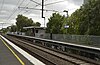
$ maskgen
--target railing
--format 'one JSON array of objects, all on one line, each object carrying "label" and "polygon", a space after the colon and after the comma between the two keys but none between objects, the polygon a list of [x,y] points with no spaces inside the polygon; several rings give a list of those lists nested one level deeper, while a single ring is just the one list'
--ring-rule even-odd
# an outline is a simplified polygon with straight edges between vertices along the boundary
[{"label": "railing", "polygon": [[[95,47],[99,47],[100,49],[100,36],[86,35],[73,35],[59,34],[52,34],[52,40],[54,40],[59,41],[72,43],[77,44],[89,46]],[[50,33],[46,33],[42,36],[37,36],[36,34],[36,37],[47,39],[50,39],[50,35],[51,37]]]},{"label": "railing", "polygon": [[[52,40],[54,40],[59,41],[72,43],[77,44],[89,46],[96,47],[100,48],[100,36],[86,35],[73,35],[59,34],[52,34]],[[47,39],[50,39],[51,37],[50,33],[45,33],[45,34],[41,36],[37,35],[35,37]],[[11,32],[15,34],[17,33]],[[29,36],[31,36],[30,34]]]},{"label": "railing", "polygon": [[7,34],[7,35],[12,36],[19,38],[20,38],[33,42],[35,42],[35,44],[40,44],[45,46],[46,47],[47,47],[61,51],[65,52],[66,53],[79,55],[84,57],[89,58],[96,61],[100,61],[100,48],[91,47],[87,46],[80,45],[69,43],[57,41],[45,39],[33,37],[20,35],[11,34]]}]

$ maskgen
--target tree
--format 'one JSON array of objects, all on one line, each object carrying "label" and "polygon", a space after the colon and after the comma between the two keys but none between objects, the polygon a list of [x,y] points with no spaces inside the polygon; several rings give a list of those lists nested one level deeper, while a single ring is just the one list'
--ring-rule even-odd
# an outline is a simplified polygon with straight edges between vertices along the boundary
[{"label": "tree", "polygon": [[89,3],[85,4],[82,6],[81,7],[81,8],[77,10],[68,18],[69,22],[68,24],[70,25],[69,29],[68,30],[70,34],[74,34],[87,35],[100,35],[100,0],[89,0]]},{"label": "tree", "polygon": [[22,31],[20,32],[26,31],[22,28],[24,27],[33,26],[38,26],[42,25],[38,22],[34,23],[32,19],[33,18],[27,19],[29,18],[22,15],[18,15],[16,19],[17,23],[16,21],[17,28],[18,26],[18,31]]},{"label": "tree", "polygon": [[40,28],[41,25],[38,21],[37,23],[36,21],[35,26],[39,26]]},{"label": "tree", "polygon": [[12,32],[16,32],[17,30],[17,26],[15,25],[10,26],[11,29],[9,30]]},{"label": "tree", "polygon": [[64,22],[66,22],[65,18],[66,20],[65,16],[62,16],[58,13],[53,13],[51,17],[48,19],[50,21],[47,23],[47,27],[46,32],[48,33],[52,33],[56,34],[60,33],[64,33],[63,28],[64,28],[64,24],[63,26]]},{"label": "tree", "polygon": [[78,31],[79,27],[79,24],[81,20],[81,14],[80,9],[76,10],[67,20],[68,20],[67,24],[69,25],[68,32],[70,34],[79,34],[79,29]]},{"label": "tree", "polygon": [[9,32],[8,31],[8,29],[6,28],[2,28],[0,31],[0,32],[5,33]]},{"label": "tree", "polygon": [[85,6],[84,4],[84,9],[82,10],[83,12],[84,17],[83,15],[84,19],[83,19],[80,24],[80,28],[79,31],[82,32],[83,31],[82,28],[82,26],[85,30],[84,34],[91,35],[100,35],[100,0],[95,1],[97,0],[90,0],[89,3],[88,2]]},{"label": "tree", "polygon": [[23,27],[31,26],[33,23],[32,19],[28,19],[28,18],[22,15],[18,15],[16,19],[17,23],[16,21],[17,28],[18,26],[18,31],[22,31],[23,29]]}]

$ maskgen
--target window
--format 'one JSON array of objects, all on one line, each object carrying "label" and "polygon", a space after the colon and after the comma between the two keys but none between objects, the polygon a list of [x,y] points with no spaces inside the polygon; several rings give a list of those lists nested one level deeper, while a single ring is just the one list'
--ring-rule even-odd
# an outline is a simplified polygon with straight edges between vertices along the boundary
[{"label": "window", "polygon": [[36,30],[36,33],[38,33],[38,30]]}]

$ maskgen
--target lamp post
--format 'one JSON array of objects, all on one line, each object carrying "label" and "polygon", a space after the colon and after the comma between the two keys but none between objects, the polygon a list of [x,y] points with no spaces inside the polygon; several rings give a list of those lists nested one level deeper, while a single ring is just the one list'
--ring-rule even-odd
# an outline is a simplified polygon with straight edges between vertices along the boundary
[{"label": "lamp post", "polygon": [[[67,33],[67,28],[69,28],[68,24],[67,26],[67,22],[66,20],[66,25],[63,27],[66,28],[66,35]],[[65,10],[62,12],[66,12],[67,16],[68,19],[69,15],[68,17],[68,12],[69,11]]]},{"label": "lamp post", "polygon": [[67,13],[67,19],[69,16],[68,15],[68,11],[66,10],[62,11]]}]

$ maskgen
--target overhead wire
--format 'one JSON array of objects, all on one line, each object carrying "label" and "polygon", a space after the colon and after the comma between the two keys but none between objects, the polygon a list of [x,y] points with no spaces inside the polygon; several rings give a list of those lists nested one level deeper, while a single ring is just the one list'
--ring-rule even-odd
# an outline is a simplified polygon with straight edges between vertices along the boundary
[{"label": "overhead wire", "polygon": [[[23,10],[23,9],[18,12],[16,13],[18,14],[22,12]],[[25,6],[25,7],[29,5],[30,3],[29,1]],[[20,5],[16,8],[18,8],[22,5]]]},{"label": "overhead wire", "polygon": [[[51,5],[57,3],[64,2],[65,0],[61,1],[50,3],[43,6]],[[32,8],[24,7],[20,7],[18,8],[28,9],[41,10],[43,9]],[[37,6],[40,5],[41,5],[41,4],[33,0],[29,0],[37,4]],[[51,11],[58,12],[56,10],[52,10],[44,9],[44,11]],[[44,0],[46,1],[48,0]]]},{"label": "overhead wire", "polygon": [[[42,6],[42,4],[37,2],[33,0],[29,0],[37,4],[36,6],[40,6],[38,5]],[[46,1],[48,0],[44,0]]]},{"label": "overhead wire", "polygon": [[[66,1],[66,0],[63,0],[63,1],[52,2],[52,3],[45,4],[44,6],[52,5],[52,4],[60,3]],[[37,2],[32,0],[29,0],[37,4],[36,7],[40,5],[42,6],[40,3]],[[59,12],[55,10],[45,10],[45,11],[53,11],[53,12]],[[36,10],[35,8],[32,8],[32,9],[35,9]],[[47,0],[45,0],[45,3]],[[30,9],[31,9],[31,8]]]},{"label": "overhead wire", "polygon": [[4,4],[4,0],[2,0],[1,7],[0,14],[1,12]]},{"label": "overhead wire", "polygon": [[[14,10],[11,15],[9,16],[7,20],[9,20],[15,13],[17,11],[17,6],[19,7],[19,6],[21,6],[25,0],[22,0],[22,2],[19,4],[20,0],[17,2],[16,8]],[[19,4],[19,5],[18,4]]]},{"label": "overhead wire", "polygon": [[29,0],[37,4],[42,6],[41,3],[39,3],[33,0]]},{"label": "overhead wire", "polygon": [[[29,2],[24,6],[26,7],[31,3]],[[24,10],[20,10],[18,13],[18,14],[22,11]],[[19,9],[21,8],[19,7],[18,7]]]},{"label": "overhead wire", "polygon": [[[27,6],[29,5],[31,1],[39,5],[41,5],[41,4],[35,1],[31,0],[30,1],[28,4],[27,3],[25,7],[18,7],[19,9],[23,8],[24,9],[29,9],[27,10],[32,9],[32,8],[28,8]],[[38,10],[40,9],[33,8],[34,10]],[[29,11],[24,12],[23,14],[27,12]],[[19,14],[21,12],[20,10]],[[36,6],[35,5],[35,7],[36,7]],[[22,9],[22,11],[23,11],[23,10]]]},{"label": "overhead wire", "polygon": [[[9,20],[17,12],[18,9],[17,8],[14,8],[13,12],[11,14],[8,18],[7,20]],[[63,2],[67,0],[63,0],[63,1],[52,2],[52,3],[45,4],[44,6],[48,6],[48,5],[56,4],[57,3]],[[22,0],[22,2],[19,4],[20,0],[17,3],[16,7],[18,6],[19,8],[23,3],[25,0]],[[36,3],[38,7],[40,5],[42,4],[34,1],[34,3]],[[0,11],[1,11],[4,4],[4,0],[2,0],[3,2],[2,2],[1,10]],[[45,10],[45,11],[55,11],[56,12],[55,10]],[[30,2],[28,4],[25,5],[25,7],[28,6],[30,4]],[[36,10],[41,10],[41,9],[35,9],[35,8],[32,8]],[[19,11],[18,13],[20,13],[22,10]],[[47,1],[47,0],[44,1]],[[19,4],[19,5],[18,4]]]},{"label": "overhead wire", "polygon": [[[37,10],[41,10],[43,9],[34,8],[22,7],[19,8],[28,9],[32,9]],[[56,13],[56,10],[52,10],[44,9],[44,11],[55,11]]]},{"label": "overhead wire", "polygon": [[[44,6],[55,4],[60,3],[65,1],[67,0],[62,0],[64,1],[59,1],[46,4]],[[35,1],[31,0],[33,2],[37,4],[36,6],[37,6],[41,5],[42,6],[41,4]],[[44,1],[46,2],[47,0]]]},{"label": "overhead wire", "polygon": [[44,6],[50,5],[63,2],[67,0],[62,0],[64,1],[59,1],[46,4]]},{"label": "overhead wire", "polygon": [[[57,3],[64,2],[65,0],[61,1],[59,1],[51,3],[45,5],[43,6],[51,5]],[[29,3],[23,8],[30,9],[38,10],[42,10],[42,9],[30,8],[25,7],[29,4]],[[37,4],[37,5],[41,5],[41,4],[33,0],[29,0],[31,1]],[[58,11],[52,10],[43,10],[46,11],[52,11],[56,12]],[[19,14],[21,12],[20,10]],[[44,0],[46,1],[48,0]],[[19,6],[19,8],[20,8],[20,7]]]},{"label": "overhead wire", "polygon": [[[42,7],[41,1],[40,3],[39,3],[33,0],[29,0],[37,4],[36,6],[37,6],[41,5]],[[46,2],[48,0],[43,1]]]},{"label": "overhead wire", "polygon": [[12,13],[11,14],[8,18],[7,20],[9,20],[13,14],[17,11],[16,7],[17,7],[20,1],[21,0],[18,0],[18,1],[15,8],[14,8]]},{"label": "overhead wire", "polygon": [[[67,1],[65,0],[61,1],[59,1],[51,3],[45,4],[44,6],[50,5],[62,2]],[[31,0],[29,0],[37,4],[37,6],[42,4],[35,1]],[[16,9],[9,17],[8,19],[10,19],[13,14],[18,10]],[[36,10],[40,10],[42,9],[30,8],[25,8],[28,9],[32,9]],[[59,11],[51,10],[44,10],[47,11],[52,11],[57,12]],[[20,5],[25,1],[23,0],[18,7],[20,7]],[[19,13],[23,10],[21,10],[17,13]],[[28,3],[25,7],[30,4]],[[47,1],[48,0],[46,0],[46,1]]]}]

